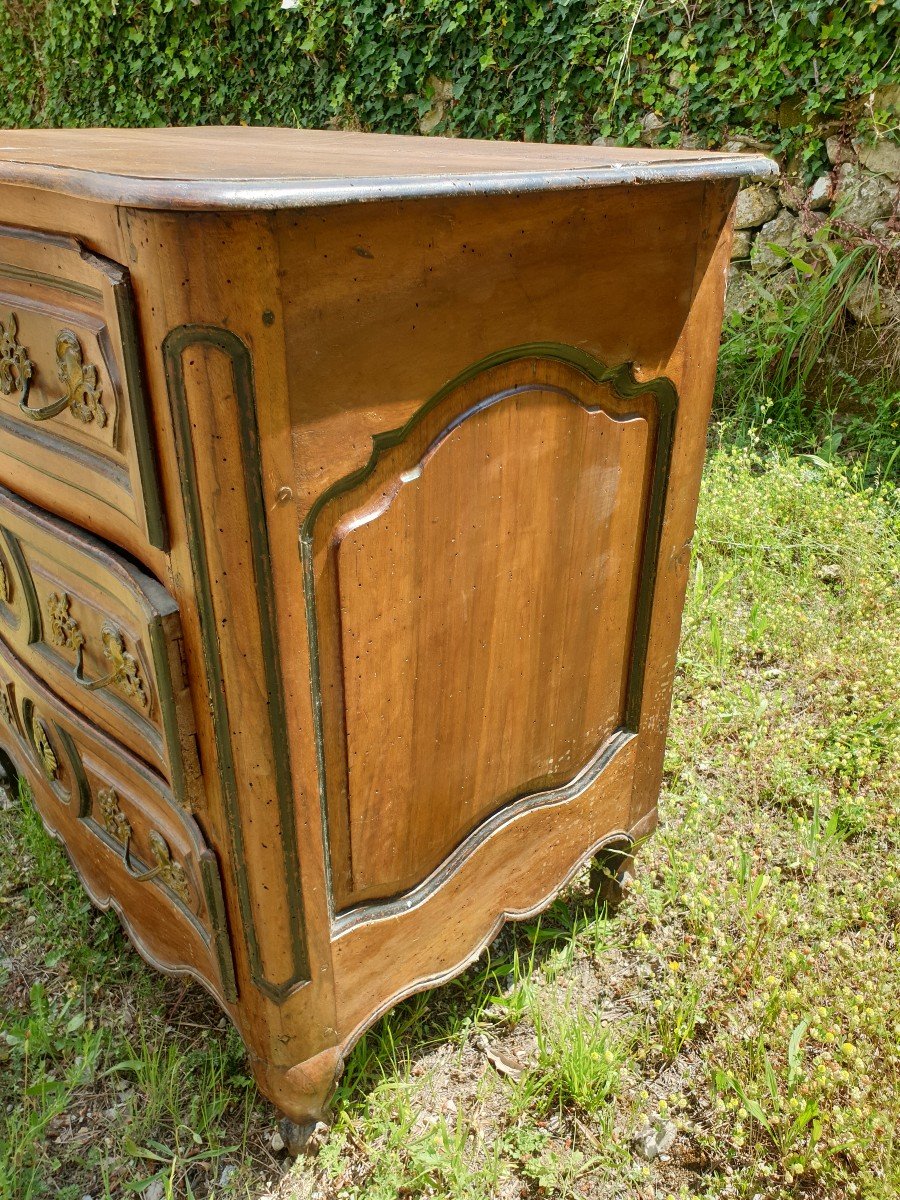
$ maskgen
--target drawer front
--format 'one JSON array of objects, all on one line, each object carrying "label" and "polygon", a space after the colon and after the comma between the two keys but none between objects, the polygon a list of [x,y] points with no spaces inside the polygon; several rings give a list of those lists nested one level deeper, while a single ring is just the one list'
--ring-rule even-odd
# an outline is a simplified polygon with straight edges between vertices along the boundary
[{"label": "drawer front", "polygon": [[60,697],[166,777],[183,806],[191,810],[198,795],[199,775],[191,705],[182,663],[180,622],[174,600],[158,582],[97,540],[0,488],[0,634],[17,656]]},{"label": "drawer front", "polygon": [[40,503],[77,521],[140,556],[147,545],[165,549],[166,539],[148,421],[142,392],[140,363],[128,272],[118,264],[89,253],[73,239],[0,227],[0,480]]},{"label": "drawer front", "polygon": [[0,742],[6,747],[15,767],[27,780],[46,825],[64,842],[95,903],[115,907],[140,951],[163,969],[187,970],[208,983],[227,1000],[235,997],[234,975],[218,863],[195,820],[177,805],[170,791],[152,771],[62,703],[0,643]]}]

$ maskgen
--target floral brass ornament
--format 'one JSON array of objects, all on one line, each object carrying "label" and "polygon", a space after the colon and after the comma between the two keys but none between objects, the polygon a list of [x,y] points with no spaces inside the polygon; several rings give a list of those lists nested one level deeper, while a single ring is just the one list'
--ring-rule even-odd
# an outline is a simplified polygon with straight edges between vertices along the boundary
[{"label": "floral brass ornament", "polygon": [[132,829],[130,823],[120,807],[118,796],[114,788],[99,789],[97,796],[104,829],[114,838],[124,845],[128,844],[132,835]]},{"label": "floral brass ornament", "polygon": [[105,656],[112,665],[112,669],[106,676],[90,681],[84,676],[83,665],[83,645],[77,646],[77,662],[73,673],[77,682],[87,690],[93,691],[110,686],[116,686],[129,698],[138,701],[142,707],[147,708],[149,703],[148,695],[142,679],[137,661],[134,656],[126,650],[121,634],[110,625],[105,624],[100,632]]},{"label": "floral brass ornament", "polygon": [[153,859],[162,881],[185,903],[189,901],[190,895],[186,873],[181,865],[172,859],[170,849],[164,837],[155,830],[151,830],[148,838]]},{"label": "floral brass ornament", "polygon": [[11,727],[14,727],[14,717],[11,704],[5,690],[0,690],[0,715],[5,723]]},{"label": "floral brass ornament", "polygon": [[75,618],[69,614],[70,598],[66,592],[53,592],[48,596],[47,603],[50,631],[50,640],[54,645],[72,650],[78,650],[84,643],[84,636]]},{"label": "floral brass ornament", "polygon": [[0,393],[7,396],[15,392],[20,392],[20,403],[26,402],[34,367],[25,348],[18,341],[18,320],[14,312],[10,312],[5,323],[0,322]]},{"label": "floral brass ornament", "polygon": [[32,719],[32,732],[33,742],[43,771],[48,780],[53,781],[58,777],[59,764],[43,724],[36,714]]},{"label": "floral brass ornament", "polygon": [[96,367],[84,363],[82,349],[78,339],[71,330],[61,330],[56,338],[56,356],[59,377],[67,389],[66,402],[75,416],[85,424],[95,420],[102,429],[107,423],[107,413],[100,399],[102,392],[98,384]]},{"label": "floral brass ornament", "polygon": [[71,330],[63,329],[57,334],[55,348],[58,377],[65,387],[65,395],[39,408],[31,408],[27,402],[27,388],[23,393],[18,407],[32,420],[41,421],[49,419],[68,409],[81,421],[86,424],[96,420],[100,428],[107,424],[107,412],[101,401],[102,390],[98,383],[98,374],[95,366],[85,363],[81,345],[77,337]]}]

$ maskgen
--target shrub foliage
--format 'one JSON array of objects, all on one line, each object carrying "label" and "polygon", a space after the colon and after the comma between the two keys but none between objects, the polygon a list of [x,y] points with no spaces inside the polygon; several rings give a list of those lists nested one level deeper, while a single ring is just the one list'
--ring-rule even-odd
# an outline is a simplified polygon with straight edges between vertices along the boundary
[{"label": "shrub foliage", "polygon": [[633,144],[652,127],[657,145],[677,145],[688,136],[714,146],[738,134],[763,140],[777,151],[800,144],[808,161],[821,157],[822,124],[881,123],[870,95],[891,77],[900,29],[899,0],[724,0],[674,4],[666,0],[372,0],[302,0],[284,11],[277,0],[0,0],[0,54],[6,67],[0,87],[0,121],[6,125],[134,125],[241,122],[415,132],[426,115],[429,132],[578,143],[600,135]]}]

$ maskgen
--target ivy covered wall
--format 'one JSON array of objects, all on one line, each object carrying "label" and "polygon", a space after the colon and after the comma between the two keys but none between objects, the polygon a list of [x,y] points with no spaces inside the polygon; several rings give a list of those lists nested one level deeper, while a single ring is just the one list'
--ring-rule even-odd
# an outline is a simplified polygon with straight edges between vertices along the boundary
[{"label": "ivy covered wall", "polygon": [[364,128],[374,130],[584,142],[601,136],[625,143],[720,146],[739,135],[755,139],[779,153],[799,154],[810,176],[824,161],[824,125],[849,136],[862,130],[884,134],[892,119],[870,100],[877,88],[900,78],[900,0],[715,0],[392,0],[296,0],[284,10],[278,0],[0,0],[0,125],[131,125],[235,122]]}]

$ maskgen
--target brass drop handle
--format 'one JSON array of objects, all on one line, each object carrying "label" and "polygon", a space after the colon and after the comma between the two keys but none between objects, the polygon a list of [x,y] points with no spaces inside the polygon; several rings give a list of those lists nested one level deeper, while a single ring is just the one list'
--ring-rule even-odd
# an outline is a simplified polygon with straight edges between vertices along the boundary
[{"label": "brass drop handle", "polygon": [[130,845],[132,837],[132,831],[130,826],[126,832],[122,850],[123,863],[128,874],[137,882],[146,882],[158,877],[162,874],[166,866],[165,861],[158,861],[156,866],[145,871],[136,870],[132,865],[130,857]]},{"label": "brass drop handle", "polygon": [[28,394],[33,366],[29,361],[27,373],[24,377],[25,382],[19,404],[20,410],[32,420],[39,421],[50,419],[69,408],[84,424],[96,420],[100,427],[106,425],[107,415],[100,398],[101,390],[97,382],[97,369],[93,365],[84,363],[81,345],[76,335],[70,330],[64,329],[57,334],[55,350],[59,377],[66,389],[65,394],[57,400],[38,408],[28,406]]},{"label": "brass drop handle", "polygon": [[49,419],[57,415],[67,407],[69,402],[68,397],[64,397],[55,402],[38,408],[33,408],[28,405],[27,399],[31,381],[24,389],[19,404],[19,409],[33,421],[41,421]]},{"label": "brass drop handle", "polygon": [[85,690],[94,691],[117,683],[119,678],[119,669],[115,668],[105,676],[89,681],[84,674],[84,642],[78,644],[76,655],[76,662],[73,672],[74,679]]},{"label": "brass drop handle", "polygon": [[185,904],[190,904],[191,894],[187,876],[183,867],[173,859],[168,842],[157,829],[149,829],[148,838],[150,851],[156,865],[145,871],[137,870],[132,864],[130,854],[132,835],[131,823],[121,809],[118,795],[113,787],[100,789],[97,797],[104,829],[121,846],[122,860],[128,874],[138,882],[146,882],[158,878]]},{"label": "brass drop handle", "polygon": [[49,419],[59,414],[69,405],[69,399],[67,395],[47,405],[37,408],[33,408],[28,405],[28,393],[30,389],[30,378],[29,383],[23,390],[19,405],[20,410],[33,421],[41,421]]},{"label": "brass drop handle", "polygon": [[185,904],[190,904],[190,890],[186,874],[183,867],[172,859],[170,848],[166,840],[157,830],[151,829],[148,835],[150,849],[156,866],[143,872],[136,872],[131,864],[129,851],[130,847],[131,833],[130,827],[126,835],[123,853],[123,861],[127,871],[137,882],[146,882],[159,877],[162,883],[170,889]]},{"label": "brass drop handle", "polygon": [[78,644],[76,652],[76,662],[73,671],[73,679],[85,690],[96,691],[109,686],[118,686],[130,698],[138,700],[143,707],[147,707],[148,699],[135,657],[126,651],[121,634],[109,624],[105,624],[101,631],[101,639],[103,643],[105,656],[111,663],[113,669],[105,676],[92,680],[87,679],[84,673],[84,645],[83,641]]}]

